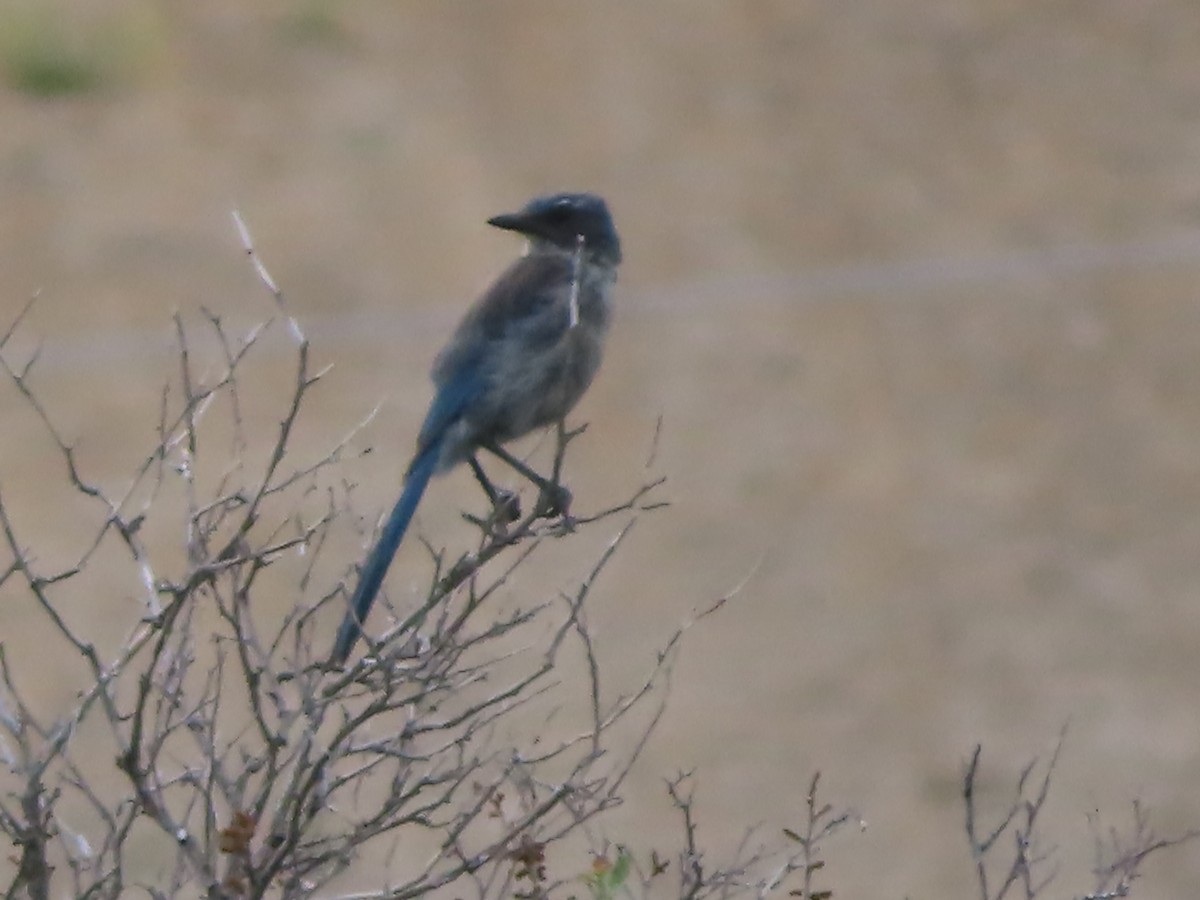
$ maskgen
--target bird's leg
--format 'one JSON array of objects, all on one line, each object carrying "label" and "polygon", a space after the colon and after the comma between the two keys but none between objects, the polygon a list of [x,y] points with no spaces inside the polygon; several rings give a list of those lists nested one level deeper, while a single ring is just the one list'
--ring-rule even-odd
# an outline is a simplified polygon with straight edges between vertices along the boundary
[{"label": "bird's leg", "polygon": [[572,497],[571,492],[555,480],[546,479],[522,461],[494,442],[489,442],[481,446],[509,465],[539,488],[539,498],[537,508],[537,515],[542,518],[554,518],[558,516],[568,516]]},{"label": "bird's leg", "polygon": [[556,447],[552,468],[551,481],[555,484],[561,484],[561,472],[568,444],[577,437],[585,432],[588,427],[586,423],[572,430],[567,429],[565,419],[560,419],[555,423]]},{"label": "bird's leg", "polygon": [[473,454],[467,461],[477,480],[487,495],[493,507],[495,519],[501,526],[506,525],[519,519],[521,515],[519,498],[516,493],[494,486]]}]

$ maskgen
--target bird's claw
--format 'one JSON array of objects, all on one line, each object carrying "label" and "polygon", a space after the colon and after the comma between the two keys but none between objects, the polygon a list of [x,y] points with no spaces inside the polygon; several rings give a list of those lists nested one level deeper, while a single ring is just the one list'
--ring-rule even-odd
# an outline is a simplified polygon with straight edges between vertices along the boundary
[{"label": "bird's claw", "polygon": [[559,484],[550,483],[543,486],[540,492],[536,509],[537,517],[549,519],[560,517],[567,518],[573,497],[569,489]]},{"label": "bird's claw", "polygon": [[521,518],[521,506],[519,497],[516,492],[503,489],[498,490],[494,499],[494,520],[497,525],[504,526],[517,521]]}]

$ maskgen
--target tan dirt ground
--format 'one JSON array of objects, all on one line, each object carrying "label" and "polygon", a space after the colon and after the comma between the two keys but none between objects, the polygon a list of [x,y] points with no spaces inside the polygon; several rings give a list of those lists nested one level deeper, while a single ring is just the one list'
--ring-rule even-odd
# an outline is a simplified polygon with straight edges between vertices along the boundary
[{"label": "tan dirt ground", "polygon": [[[52,99],[0,85],[0,316],[42,291],[29,328],[43,340],[38,389],[97,481],[119,486],[152,436],[175,310],[196,318],[201,303],[244,325],[270,314],[228,222],[237,205],[335,379],[305,437],[320,446],[387,400],[362,440],[377,449],[349,470],[382,508],[395,491],[429,392],[424,371],[461,308],[516,249],[483,220],[549,188],[592,187],[610,198],[628,253],[606,369],[578,413],[592,425],[569,462],[578,503],[595,508],[637,484],[659,415],[664,421],[658,463],[674,507],[647,520],[595,599],[592,618],[614,667],[640,667],[677,620],[755,570],[736,604],[693,632],[678,669],[669,715],[608,835],[632,847],[669,847],[673,820],[660,783],[681,767],[699,772],[701,839],[726,847],[748,823],[795,824],[810,772],[823,771],[827,799],[855,806],[870,827],[833,845],[827,879],[838,897],[974,897],[957,790],[962,766],[976,740],[984,744],[991,800],[1071,722],[1048,825],[1063,862],[1057,897],[1085,892],[1093,809],[1119,824],[1140,795],[1165,833],[1200,824],[1200,236],[1200,11],[1191,0],[1044,2],[891,0],[833,3],[286,2],[175,4],[122,0],[84,14],[65,0],[56,8],[76,32],[109,48],[99,87]],[[57,461],[13,391],[0,388],[0,486],[41,559],[76,553]],[[1145,900],[1200,896],[1200,847],[1159,858],[1139,887]],[[466,475],[434,486],[420,520],[433,539],[462,542],[456,511],[476,502]],[[0,609],[0,632],[35,664],[48,701],[72,690],[36,652],[37,631],[11,603]],[[286,388],[291,366],[284,343],[264,382]],[[96,628],[123,630],[123,620],[97,599]],[[5,1],[9,32],[30,5]]]}]

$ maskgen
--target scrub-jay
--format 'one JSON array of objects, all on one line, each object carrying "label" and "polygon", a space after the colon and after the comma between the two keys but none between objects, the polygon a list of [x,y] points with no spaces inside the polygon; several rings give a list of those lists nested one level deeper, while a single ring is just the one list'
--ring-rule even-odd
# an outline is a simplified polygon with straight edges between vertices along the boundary
[{"label": "scrub-jay", "polygon": [[468,311],[432,366],[435,394],[420,431],[401,494],[364,565],[331,654],[332,665],[344,664],[431,477],[466,461],[500,515],[515,516],[515,497],[492,486],[475,456],[483,448],[509,464],[540,487],[542,508],[549,514],[566,511],[570,493],[543,478],[501,446],[538,428],[562,421],[587,389],[601,362],[603,343],[611,317],[611,291],[621,257],[619,239],[605,200],[591,193],[563,193],[533,199],[519,212],[495,216],[487,221],[492,226],[520,233],[528,239],[528,251],[508,268]]}]

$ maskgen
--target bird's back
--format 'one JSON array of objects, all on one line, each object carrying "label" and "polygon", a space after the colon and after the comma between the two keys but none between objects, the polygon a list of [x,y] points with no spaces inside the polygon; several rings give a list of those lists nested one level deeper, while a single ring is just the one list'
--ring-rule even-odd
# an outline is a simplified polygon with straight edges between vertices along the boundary
[{"label": "bird's back", "polygon": [[547,250],[531,253],[515,261],[467,313],[434,365],[432,375],[439,392],[459,381],[473,380],[479,387],[446,441],[440,468],[447,468],[466,458],[481,441],[507,442],[564,417],[581,397],[598,370],[611,315],[610,295],[616,268],[586,259],[577,262],[573,254]]}]

